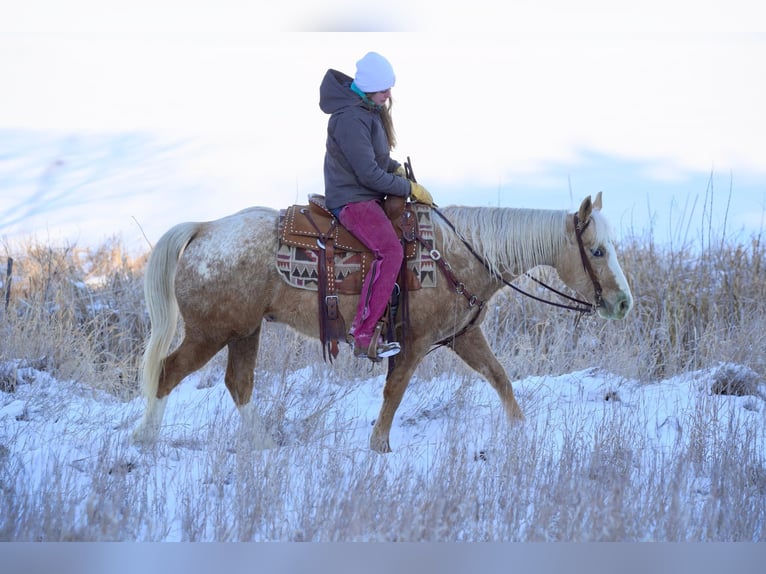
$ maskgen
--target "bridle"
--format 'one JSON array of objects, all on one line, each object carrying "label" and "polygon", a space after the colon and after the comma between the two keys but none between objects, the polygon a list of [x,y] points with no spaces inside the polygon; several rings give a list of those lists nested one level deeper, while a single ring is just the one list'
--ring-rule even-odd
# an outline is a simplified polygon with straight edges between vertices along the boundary
[{"label": "bridle", "polygon": [[[432,206],[432,211],[441,217],[449,227],[458,237],[471,254],[482,264],[490,275],[517,292],[536,301],[560,308],[575,311],[583,315],[594,313],[603,301],[601,285],[587,256],[583,239],[583,235],[590,222],[580,225],[578,215],[574,213],[574,229],[582,264],[593,285],[595,296],[595,303],[590,303],[564,293],[527,273],[524,275],[543,287],[574,304],[561,303],[542,298],[532,294],[509,282],[487,264],[485,260],[456,229],[454,225],[436,206]],[[453,280],[452,282],[459,287],[458,293],[465,294],[464,283]],[[471,296],[468,304],[476,305],[477,301],[475,296]],[[436,250],[437,261],[443,261]],[[481,307],[483,307],[483,302],[479,302]],[[433,259],[435,250],[432,250]]]},{"label": "bridle", "polygon": [[[579,313],[576,323],[585,315],[593,313],[603,304],[602,287],[588,258],[584,244],[583,235],[591,220],[580,226],[578,214],[574,213],[574,225],[576,239],[583,267],[592,283],[595,295],[595,304],[571,296],[558,290],[525,272],[525,276],[550,291],[574,304],[560,303],[536,296],[522,289],[506,280],[492,268],[486,262],[457,230],[451,221],[438,209],[436,205],[432,205],[431,209],[443,219],[448,226],[457,236],[472,255],[483,265],[490,275],[515,291],[534,300],[559,308],[575,311]],[[457,293],[463,295],[467,300],[470,307],[477,306],[477,313],[463,331],[470,329],[478,318],[484,307],[484,302],[465,289],[465,284],[457,279],[452,272],[451,266],[443,259],[438,251],[432,248],[417,232],[415,237],[425,248],[430,250],[430,255]],[[416,182],[416,180],[409,155],[404,165],[407,179]]]},{"label": "bridle", "polygon": [[580,225],[578,214],[574,213],[574,223],[575,233],[581,258],[582,264],[592,283],[595,295],[595,302],[592,306],[594,310],[603,304],[602,289],[601,285],[597,278],[591,263],[587,256],[583,239],[583,235],[591,221],[589,219],[584,225]]}]

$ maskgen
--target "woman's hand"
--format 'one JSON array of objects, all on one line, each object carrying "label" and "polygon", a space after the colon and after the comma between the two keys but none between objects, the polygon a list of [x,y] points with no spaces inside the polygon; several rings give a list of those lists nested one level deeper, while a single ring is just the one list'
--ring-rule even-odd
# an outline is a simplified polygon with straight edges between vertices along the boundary
[{"label": "woman's hand", "polygon": [[426,188],[419,184],[411,181],[411,198],[418,202],[429,206],[433,206],[433,199],[430,193],[426,189]]}]

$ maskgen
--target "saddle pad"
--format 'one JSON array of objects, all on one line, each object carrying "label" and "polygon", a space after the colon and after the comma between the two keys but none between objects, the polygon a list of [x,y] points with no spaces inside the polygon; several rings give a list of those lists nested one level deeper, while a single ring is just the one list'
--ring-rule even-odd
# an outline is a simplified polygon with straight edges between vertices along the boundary
[{"label": "saddle pad", "polygon": [[[293,287],[316,291],[318,279],[318,255],[314,249],[290,245],[280,241],[275,262],[280,275],[284,281]],[[335,278],[339,293],[358,293],[371,260],[370,252],[336,251],[334,261]],[[413,256],[407,260],[407,266],[415,284],[409,288],[431,288],[436,286],[437,268],[428,250],[415,241],[410,248],[414,250]],[[413,207],[417,217],[421,237],[432,245],[435,240],[430,208],[416,204]]]}]

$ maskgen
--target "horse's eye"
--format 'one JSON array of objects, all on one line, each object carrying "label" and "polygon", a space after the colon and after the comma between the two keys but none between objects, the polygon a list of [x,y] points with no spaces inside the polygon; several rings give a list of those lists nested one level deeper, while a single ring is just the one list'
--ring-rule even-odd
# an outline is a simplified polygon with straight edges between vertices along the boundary
[{"label": "horse's eye", "polygon": [[602,247],[598,247],[593,249],[592,248],[591,252],[593,256],[598,258],[606,256],[605,255],[605,251]]}]

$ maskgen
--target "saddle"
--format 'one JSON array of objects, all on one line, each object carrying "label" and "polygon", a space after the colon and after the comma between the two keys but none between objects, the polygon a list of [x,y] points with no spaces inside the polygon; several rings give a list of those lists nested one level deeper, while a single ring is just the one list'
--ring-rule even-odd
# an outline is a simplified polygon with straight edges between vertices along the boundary
[{"label": "saddle", "polygon": [[[312,251],[317,259],[317,281],[319,329],[325,360],[329,351],[331,360],[338,355],[338,340],[346,338],[345,322],[339,310],[338,294],[359,294],[366,276],[374,259],[372,252],[341,224],[326,207],[324,195],[310,194],[308,205],[293,205],[281,211],[278,235],[280,244]],[[408,325],[407,292],[421,287],[419,279],[407,266],[407,261],[417,255],[418,219],[411,206],[403,197],[389,196],[384,203],[384,209],[402,243],[405,255],[399,278],[399,300],[402,311],[402,325]],[[359,270],[339,278],[335,273],[335,259],[338,254],[348,254],[359,261]],[[392,330],[392,319],[388,324],[389,336]]]}]

